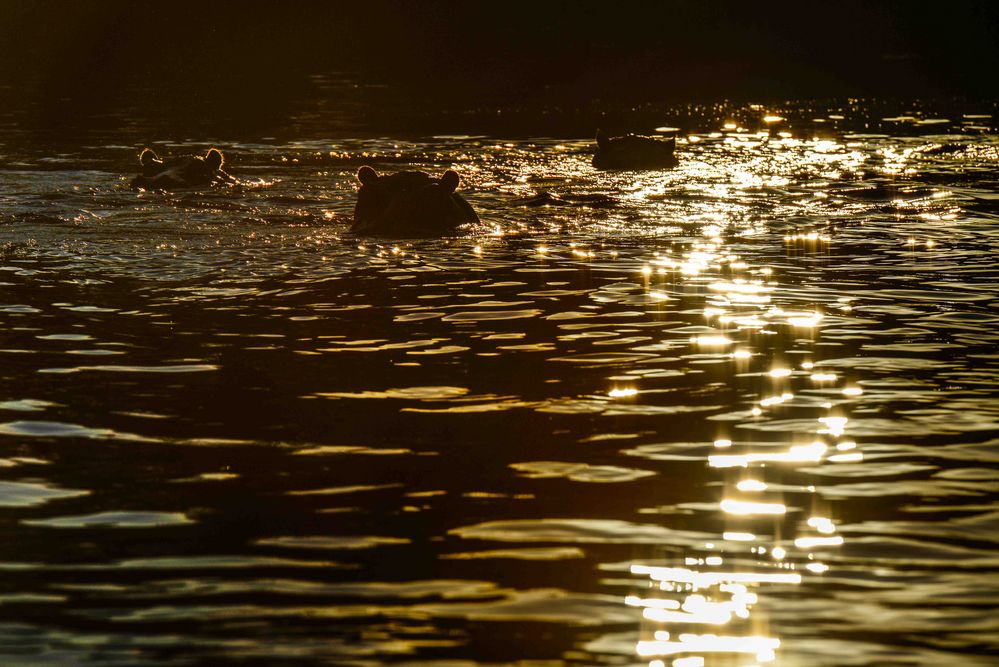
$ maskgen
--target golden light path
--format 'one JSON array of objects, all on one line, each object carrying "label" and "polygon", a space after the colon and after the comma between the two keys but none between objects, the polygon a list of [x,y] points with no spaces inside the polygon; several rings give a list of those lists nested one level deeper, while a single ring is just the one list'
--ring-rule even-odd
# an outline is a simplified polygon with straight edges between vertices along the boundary
[{"label": "golden light path", "polygon": [[[716,542],[706,542],[674,567],[634,563],[630,573],[647,579],[647,593],[627,596],[625,604],[641,608],[646,625],[634,653],[651,667],[698,667],[724,658],[724,664],[745,667],[775,661],[782,640],[766,633],[766,618],[754,618],[753,610],[762,595],[775,586],[798,586],[805,576],[821,576],[830,568],[818,558],[819,551],[844,544],[832,517],[815,514],[796,521],[806,507],[822,506],[807,497],[816,493],[814,485],[795,492],[766,480],[774,471],[786,466],[837,464],[864,460],[855,441],[845,439],[849,419],[830,401],[814,407],[821,411],[810,431],[793,434],[784,449],[771,445],[760,447],[719,436],[712,447],[726,452],[707,455],[708,467],[719,470],[747,470],[740,480],[727,477],[718,508],[729,524]],[[755,268],[724,248],[722,227],[712,224],[703,229],[705,241],[691,243],[686,250],[655,254],[640,270],[649,296],[669,292],[660,281],[704,291],[704,320],[716,330],[689,337],[690,348],[729,359],[735,375],[759,377],[760,394],[746,412],[747,420],[766,419],[770,411],[796,405],[795,386],[825,390],[844,380],[837,373],[816,369],[810,355],[796,363],[769,361],[753,338],[787,331],[793,339],[805,336],[816,342],[825,315],[817,310],[786,310],[774,302],[782,294],[770,267]],[[844,159],[839,144],[813,141],[812,153],[830,162]],[[813,232],[787,235],[786,243],[832,243],[829,235]],[[638,385],[611,389],[611,398],[634,398],[641,394]],[[885,154],[886,169],[904,169],[905,154]],[[862,388],[850,385],[839,390],[845,398],[862,395]],[[799,494],[792,508],[783,498],[785,492]],[[768,124],[780,123],[781,117],[771,114],[762,119]],[[797,534],[786,535],[789,517]],[[863,160],[862,156],[847,154],[846,160]],[[849,313],[848,300],[837,307]],[[771,364],[755,371],[753,364]]]}]

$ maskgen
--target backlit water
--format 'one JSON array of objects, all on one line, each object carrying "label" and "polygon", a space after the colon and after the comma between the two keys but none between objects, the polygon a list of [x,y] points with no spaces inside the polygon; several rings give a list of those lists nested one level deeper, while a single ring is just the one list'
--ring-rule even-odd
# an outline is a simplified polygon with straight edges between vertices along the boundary
[{"label": "backlit water", "polygon": [[[938,118],[917,104],[887,112],[861,101],[819,108],[706,107],[689,111],[677,150],[681,166],[671,171],[597,172],[590,167],[591,139],[381,134],[370,127],[361,139],[333,138],[309,115],[289,120],[290,137],[239,140],[193,137],[152,144],[162,154],[202,153],[214,142],[242,185],[207,192],[137,193],[126,187],[148,132],[109,123],[69,144],[5,125],[0,145],[0,659],[3,665],[378,665],[991,665],[999,658],[999,187],[999,141],[991,111],[968,107]],[[358,166],[456,171],[483,224],[454,238],[415,241],[353,237],[348,231]],[[608,196],[603,206],[525,206],[517,200],[540,193]]]}]

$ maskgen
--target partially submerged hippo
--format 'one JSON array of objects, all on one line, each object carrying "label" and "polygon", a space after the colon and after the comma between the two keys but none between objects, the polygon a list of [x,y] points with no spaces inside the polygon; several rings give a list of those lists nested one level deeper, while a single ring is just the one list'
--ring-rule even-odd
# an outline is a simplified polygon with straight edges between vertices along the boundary
[{"label": "partially submerged hippo", "polygon": [[554,194],[548,191],[542,191],[534,195],[513,200],[514,205],[533,208],[540,207],[554,207],[577,206],[584,208],[606,208],[616,206],[618,202],[612,197],[599,193],[577,194]]},{"label": "partially submerged hippo", "polygon": [[205,156],[183,156],[162,160],[152,149],[144,148],[139,157],[143,173],[132,180],[130,187],[148,189],[168,189],[209,186],[219,184],[231,184],[235,180],[222,169],[224,158],[221,152],[215,148],[210,149]]},{"label": "partially submerged hippo", "polygon": [[449,233],[462,224],[479,222],[479,218],[468,202],[455,192],[460,179],[456,172],[448,170],[438,180],[421,171],[405,171],[380,177],[371,166],[362,166],[356,174],[361,186],[358,190],[351,232],[379,236],[416,237],[435,236]]},{"label": "partially submerged hippo", "polygon": [[593,166],[599,169],[618,170],[638,170],[672,168],[679,163],[674,154],[675,148],[675,138],[661,139],[630,134],[625,136],[610,138],[598,130],[596,135],[597,149],[592,161]]}]

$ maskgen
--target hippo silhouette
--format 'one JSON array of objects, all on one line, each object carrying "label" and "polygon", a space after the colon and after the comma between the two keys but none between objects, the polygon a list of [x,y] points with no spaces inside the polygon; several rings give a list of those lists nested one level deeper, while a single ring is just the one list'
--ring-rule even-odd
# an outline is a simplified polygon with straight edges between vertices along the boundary
[{"label": "hippo silhouette", "polygon": [[131,181],[131,187],[136,188],[165,190],[179,188],[201,187],[231,183],[235,180],[222,169],[224,158],[220,150],[214,148],[210,149],[205,156],[182,156],[163,160],[151,149],[145,148],[139,156],[142,173]]},{"label": "hippo silhouette", "polygon": [[577,194],[555,194],[548,191],[542,191],[534,195],[513,200],[514,205],[532,208],[543,207],[557,207],[576,206],[584,208],[609,208],[617,205],[617,200],[607,195],[599,193]]},{"label": "hippo silhouette", "polygon": [[593,166],[599,169],[618,170],[638,170],[672,168],[679,163],[674,154],[675,146],[675,137],[666,140],[630,134],[622,137],[609,138],[598,130],[596,135],[597,149],[592,161]]},{"label": "hippo silhouette", "polygon": [[478,222],[479,218],[469,203],[455,192],[460,179],[456,172],[448,170],[438,180],[421,171],[403,171],[381,177],[371,166],[362,166],[356,174],[361,185],[358,191],[351,231],[360,234],[379,236],[420,237],[443,235],[451,232],[461,224]]}]

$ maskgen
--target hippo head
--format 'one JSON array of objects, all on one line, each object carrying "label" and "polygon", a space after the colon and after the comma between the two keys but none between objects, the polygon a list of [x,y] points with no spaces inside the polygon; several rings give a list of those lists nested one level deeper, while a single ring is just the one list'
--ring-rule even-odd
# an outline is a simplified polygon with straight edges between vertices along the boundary
[{"label": "hippo head", "polygon": [[217,148],[212,148],[203,156],[184,156],[163,160],[151,149],[145,148],[140,154],[141,175],[132,180],[132,187],[155,189],[164,189],[205,186],[218,182],[227,182],[230,178],[222,169],[224,162],[223,154]]},{"label": "hippo head", "polygon": [[361,184],[355,209],[352,231],[373,235],[416,236],[433,236],[447,233],[465,222],[477,222],[478,218],[471,206],[456,192],[460,179],[456,172],[448,170],[439,178],[433,178],[424,172],[408,171],[382,176],[369,166],[362,166],[356,174]]}]

